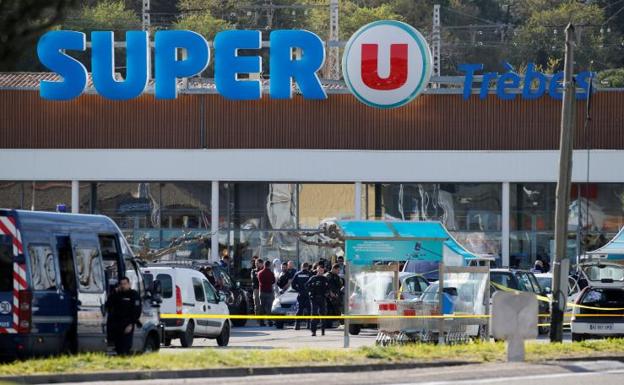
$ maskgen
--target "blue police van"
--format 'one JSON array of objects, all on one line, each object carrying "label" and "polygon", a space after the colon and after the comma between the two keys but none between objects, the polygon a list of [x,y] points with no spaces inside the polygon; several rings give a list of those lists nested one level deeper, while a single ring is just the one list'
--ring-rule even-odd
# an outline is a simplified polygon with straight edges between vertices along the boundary
[{"label": "blue police van", "polygon": [[110,218],[103,216],[12,210],[0,209],[0,357],[7,359],[64,353],[103,351],[112,350],[112,342],[107,336],[107,317],[105,304],[108,296],[114,289],[121,277],[126,276],[130,279],[133,289],[139,292],[143,301],[143,308],[140,327],[135,327],[133,352],[154,351],[159,349],[162,336],[162,327],[159,320],[159,288],[157,282],[150,287],[145,287],[142,276],[130,248],[120,230]]}]

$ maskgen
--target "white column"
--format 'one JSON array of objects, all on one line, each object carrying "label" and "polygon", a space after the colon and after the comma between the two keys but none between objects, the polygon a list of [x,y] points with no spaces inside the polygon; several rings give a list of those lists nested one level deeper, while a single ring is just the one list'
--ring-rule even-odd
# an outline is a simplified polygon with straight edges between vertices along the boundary
[{"label": "white column", "polygon": [[355,213],[354,218],[356,220],[361,220],[362,218],[362,182],[357,181],[359,182],[355,182],[355,199],[354,204],[355,210],[354,208]]},{"label": "white column", "polygon": [[72,180],[71,185],[71,212],[74,213],[79,213],[80,203],[79,194],[80,196],[79,185],[79,181]]},{"label": "white column", "polygon": [[219,196],[219,181],[212,181],[211,202],[211,258],[214,263],[219,260]]},{"label": "white column", "polygon": [[510,182],[502,182],[502,227],[501,248],[502,262],[503,266],[508,267],[510,260]]}]

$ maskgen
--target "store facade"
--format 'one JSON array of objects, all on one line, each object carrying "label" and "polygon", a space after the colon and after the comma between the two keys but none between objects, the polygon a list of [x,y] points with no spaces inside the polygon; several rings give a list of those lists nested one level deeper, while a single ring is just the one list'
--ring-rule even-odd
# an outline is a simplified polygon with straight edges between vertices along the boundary
[{"label": "store facade", "polygon": [[[213,83],[197,78],[176,100],[162,101],[148,95],[119,103],[91,94],[66,102],[43,101],[36,92],[38,83],[45,74],[0,74],[0,148],[0,207],[53,210],[63,203],[73,212],[106,214],[115,220],[136,247],[162,248],[183,235],[201,237],[203,244],[185,253],[195,258],[216,258],[225,250],[233,256],[238,271],[247,267],[252,256],[305,261],[340,252],[329,245],[321,245],[313,238],[321,225],[338,219],[441,220],[462,245],[474,252],[494,255],[506,266],[530,267],[537,257],[550,258],[553,248],[555,194],[557,173],[560,102],[549,99],[503,101],[495,96],[463,98],[461,89],[430,90],[406,106],[389,111],[363,106],[339,84],[325,84],[328,100],[312,101],[296,97],[291,100],[228,101],[215,93]],[[609,239],[624,225],[624,172],[617,165],[624,163],[624,118],[620,115],[624,92],[597,92],[593,101],[593,118],[585,131],[579,112],[570,213],[570,254],[597,246]],[[584,102],[578,100],[577,109],[584,109]]]}]

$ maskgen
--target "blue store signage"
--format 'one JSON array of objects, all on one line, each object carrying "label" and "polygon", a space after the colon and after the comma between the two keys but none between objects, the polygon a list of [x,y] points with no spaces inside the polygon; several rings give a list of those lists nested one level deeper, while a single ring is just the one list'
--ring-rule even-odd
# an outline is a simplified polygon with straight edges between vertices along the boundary
[{"label": "blue store signage", "polygon": [[[116,100],[128,100],[140,96],[145,90],[151,77],[152,59],[154,63],[154,93],[156,99],[175,99],[177,95],[177,79],[194,76],[204,71],[212,59],[214,64],[216,90],[224,97],[233,100],[259,100],[262,96],[262,85],[259,79],[239,79],[239,75],[257,74],[263,71],[262,56],[240,56],[239,50],[260,50],[262,46],[262,32],[252,30],[229,30],[218,33],[214,39],[212,52],[206,39],[196,32],[185,30],[157,31],[154,35],[154,53],[152,58],[148,33],[144,31],[130,31],[126,33],[126,76],[122,81],[115,79],[114,34],[110,31],[95,31],[91,33],[91,65],[93,85],[97,93],[106,98]],[[362,27],[347,41],[342,60],[342,70],[346,85],[356,98],[367,105],[379,108],[395,108],[407,104],[423,92],[430,80],[432,65],[430,49],[424,37],[413,27],[399,21],[385,20],[371,23]],[[318,74],[325,61],[325,47],[323,41],[314,33],[304,30],[277,30],[270,33],[270,70],[269,96],[275,99],[291,99],[294,81],[305,99],[327,99]],[[86,51],[86,35],[82,32],[58,30],[48,32],[39,39],[37,51],[40,62],[50,70],[59,74],[62,81],[42,81],[40,85],[40,97],[50,100],[71,100],[81,95],[86,89],[88,81],[87,68],[80,62],[65,51]],[[519,95],[511,89],[522,89],[521,97],[535,100],[545,94],[561,100],[560,84],[564,73],[558,73],[550,78],[535,70],[534,64],[529,64],[524,78],[512,71],[499,75],[493,72],[484,73],[479,97],[486,98],[491,81],[496,81],[496,93],[501,99],[512,100]],[[458,69],[465,73],[464,98],[470,98],[474,76],[484,68],[479,64],[462,64]],[[582,72],[577,77],[577,86],[586,90],[592,73]],[[293,49],[299,49],[303,53],[297,58],[293,57]],[[183,58],[178,55],[182,48],[187,53]],[[585,98],[587,93],[578,93],[579,99]]]}]

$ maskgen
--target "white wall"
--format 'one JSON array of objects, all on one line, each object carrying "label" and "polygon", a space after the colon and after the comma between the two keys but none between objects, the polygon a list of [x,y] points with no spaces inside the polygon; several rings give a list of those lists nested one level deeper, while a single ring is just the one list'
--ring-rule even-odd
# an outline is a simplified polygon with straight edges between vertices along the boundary
[{"label": "white wall", "polygon": [[[558,151],[355,151],[333,150],[0,150],[0,180],[15,180],[139,181],[186,180],[320,182],[520,182],[555,182],[557,178]],[[624,182],[624,150],[595,150],[591,152],[590,182]],[[574,153],[573,181],[581,182],[586,180],[586,151],[580,150]]]}]

